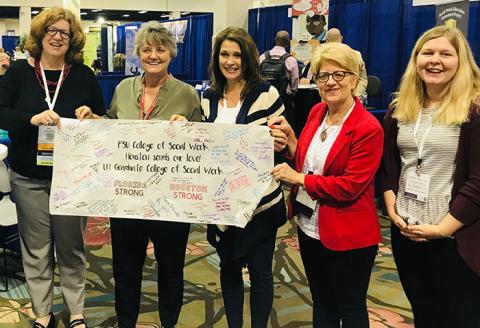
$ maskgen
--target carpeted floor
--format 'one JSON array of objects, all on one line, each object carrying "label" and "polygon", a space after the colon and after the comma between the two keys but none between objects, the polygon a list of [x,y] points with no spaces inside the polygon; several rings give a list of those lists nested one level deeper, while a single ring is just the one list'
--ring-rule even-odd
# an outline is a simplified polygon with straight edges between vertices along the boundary
[{"label": "carpeted floor", "polygon": [[[185,285],[184,304],[177,327],[219,327],[227,327],[219,283],[218,266],[218,258],[213,249],[206,240],[205,226],[192,225],[185,266]],[[274,258],[274,273],[275,295],[274,306],[271,316],[271,327],[311,327],[311,300],[299,252],[295,228],[289,223],[280,229],[277,238],[277,247]],[[111,327],[115,325],[114,302],[110,238],[108,221],[104,219],[90,219],[87,227],[88,265],[86,310],[85,314],[90,327]],[[411,311],[399,282],[391,252],[389,236],[389,223],[382,218],[382,232],[384,237],[374,266],[368,295],[369,314],[372,328],[384,328],[391,327],[400,328],[413,327]],[[25,282],[18,278],[11,278],[8,292],[0,293],[0,327],[31,327],[33,316]],[[158,322],[156,280],[156,263],[153,258],[153,248],[148,248],[144,272],[141,313],[137,327],[148,328],[159,328]],[[60,320],[57,327],[64,327],[66,317],[62,303],[61,292],[57,278],[55,285],[54,312]],[[9,267],[19,275],[21,271],[20,260],[16,257],[9,257]],[[248,294],[245,299],[245,327],[249,327]],[[248,287],[248,273],[245,271],[245,283]]]}]

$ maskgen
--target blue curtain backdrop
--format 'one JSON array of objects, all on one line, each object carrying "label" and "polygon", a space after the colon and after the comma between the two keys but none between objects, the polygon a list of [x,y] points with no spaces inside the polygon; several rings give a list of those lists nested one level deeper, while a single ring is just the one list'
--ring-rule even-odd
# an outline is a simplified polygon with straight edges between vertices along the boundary
[{"label": "blue curtain backdrop", "polygon": [[210,60],[210,55],[212,46],[213,26],[213,14],[201,15],[191,16],[191,25],[190,48],[192,51],[191,61],[192,65],[190,69],[190,80],[208,80],[208,67]]},{"label": "blue curtain backdrop", "polygon": [[291,6],[287,5],[285,6],[281,6],[269,7],[250,9],[248,13],[248,31],[256,43],[260,54],[270,49],[274,46],[274,40],[276,33],[280,30],[287,30],[292,36],[292,17],[288,17],[288,11]]},{"label": "blue curtain backdrop", "polygon": [[[339,28],[344,36],[344,42],[353,48],[360,51],[366,63],[367,73],[371,75],[376,75],[382,80],[382,95],[381,104],[384,109],[390,102],[392,93],[395,92],[408,62],[411,51],[418,37],[426,30],[435,26],[435,5],[412,7],[412,0],[336,0],[330,2],[329,28],[334,27]],[[480,59],[480,2],[471,2],[470,7],[468,39],[478,63]]]},{"label": "blue curtain backdrop", "polygon": [[6,52],[8,52],[12,57],[13,55],[13,53],[16,46],[19,41],[19,36],[2,36],[2,46]]}]

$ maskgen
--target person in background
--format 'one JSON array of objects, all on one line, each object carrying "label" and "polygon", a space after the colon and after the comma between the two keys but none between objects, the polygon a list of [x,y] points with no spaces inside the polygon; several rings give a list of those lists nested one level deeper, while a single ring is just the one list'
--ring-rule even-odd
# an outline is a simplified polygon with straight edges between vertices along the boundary
[{"label": "person in background", "polygon": [[[303,85],[314,84],[316,83],[313,79],[313,75],[311,69],[310,70],[311,64],[311,60],[308,61],[303,63],[305,64],[302,68],[300,72],[300,77],[299,75],[300,80],[299,84]],[[308,40],[308,44],[310,48],[310,52],[313,58],[313,55],[316,49],[320,47],[321,45],[319,41],[315,39]]]},{"label": "person in background", "polygon": [[[250,295],[251,328],[266,328],[273,303],[273,282],[272,265],[277,229],[287,221],[281,185],[273,180],[245,228],[209,225],[207,233],[208,241],[215,247],[220,258],[220,279],[228,326],[232,328],[243,327],[244,282],[242,276],[242,268],[247,266],[251,282]],[[283,115],[284,109],[278,91],[268,83],[261,79],[259,73],[259,54],[253,39],[243,28],[229,27],[219,33],[215,38],[210,65],[212,85],[205,93],[202,102],[202,106],[207,122],[216,123],[267,125],[267,120]],[[274,138],[275,151],[277,154],[285,148],[286,136],[279,129],[272,129],[271,133]]]},{"label": "person in background", "polygon": [[[359,97],[363,104],[366,99],[366,92],[368,83],[368,79],[366,70],[365,63],[360,52],[355,50],[354,51],[358,57],[360,64],[359,72],[359,77],[357,85],[355,92],[355,96]],[[335,28],[332,28],[327,31],[326,36],[326,43],[330,43],[335,42],[342,43],[343,37],[339,29]]]},{"label": "person in background", "polygon": [[308,32],[312,35],[312,39],[316,39],[317,40],[322,44],[326,42],[326,29],[325,31],[326,24],[326,20],[325,15],[321,15],[315,14],[317,15],[309,16],[307,14],[306,21],[306,27]]},{"label": "person in background", "polygon": [[102,67],[101,60],[99,59],[94,59],[92,62],[91,66],[93,70],[95,75],[100,75],[102,72]]},{"label": "person in background", "polygon": [[383,131],[376,118],[366,111],[355,94],[359,73],[359,58],[349,46],[338,43],[329,43],[321,47],[313,56],[311,67],[322,101],[312,108],[306,124],[298,140],[288,122],[282,117],[269,121],[287,135],[287,156],[295,159],[295,170],[286,163],[275,166],[272,172],[275,179],[293,185],[289,202],[289,217],[297,214],[298,236],[301,255],[313,300],[313,328],[335,327],[352,328],[369,328],[366,298],[371,271],[381,237],[378,218],[374,200],[374,178],[382,156]]},{"label": "person in background", "polygon": [[15,61],[21,59],[26,59],[27,57],[25,53],[24,53],[20,47],[21,46],[16,46],[14,52],[13,60]]},{"label": "person in background", "polygon": [[85,116],[80,107],[88,106],[98,115],[104,114],[104,106],[101,92],[95,76],[87,66],[83,65],[80,52],[86,42],[82,25],[73,13],[63,8],[52,8],[43,11],[32,19],[30,33],[26,42],[26,48],[32,56],[27,60],[21,59],[14,62],[0,81],[0,129],[8,130],[11,141],[9,149],[9,162],[11,166],[11,187],[16,200],[24,272],[35,316],[34,328],[55,327],[55,318],[52,312],[54,286],[55,248],[64,303],[70,315],[70,328],[82,328],[87,326],[83,315],[84,309],[86,266],[85,248],[83,235],[86,224],[86,217],[50,215],[48,207],[52,174],[52,167],[37,165],[37,157],[39,126],[60,126],[60,117],[81,119]]},{"label": "person in background", "polygon": [[4,75],[6,71],[10,66],[10,56],[6,53],[5,53],[3,48],[0,48],[0,77]]},{"label": "person in background", "polygon": [[114,71],[121,72],[125,72],[125,54],[121,53],[118,53],[114,55],[114,61],[113,65],[114,67]]},{"label": "person in background", "polygon": [[[287,53],[286,49],[290,46],[290,34],[286,31],[282,30],[277,32],[275,39],[275,46],[270,50],[260,56],[260,68],[262,73],[262,64],[266,58],[269,59],[271,58],[277,61],[281,61],[283,63],[285,70],[285,77],[286,81],[275,81],[281,83],[273,83],[279,92],[284,105],[287,118],[289,117],[293,117],[294,113],[293,108],[293,96],[297,90],[299,79],[299,73],[297,61],[294,57]],[[277,64],[276,67],[283,67]],[[277,75],[282,75],[281,73]]]},{"label": "person in background", "polygon": [[381,179],[387,213],[392,222],[391,230],[392,249],[401,282],[412,308],[416,328],[431,328],[456,327],[469,328],[480,327],[479,303],[480,305],[480,154],[478,147],[480,140],[480,72],[466,39],[458,29],[438,26],[427,31],[417,40],[398,90],[384,120],[385,142]]},{"label": "person in background", "polygon": [[[158,305],[161,324],[166,328],[174,327],[177,323],[183,303],[183,294],[184,288],[183,271],[186,247],[191,224],[178,222],[111,218],[111,225],[113,265],[113,272],[115,283],[115,307],[119,328],[135,328],[140,308],[142,275],[148,241],[153,241],[155,257],[158,265]],[[177,53],[176,41],[170,32],[157,21],[151,21],[143,24],[135,37],[133,53],[139,57],[143,75],[125,79],[117,86],[106,118],[115,119],[164,120],[176,120],[180,118],[196,122],[201,121],[201,108],[199,96],[193,87],[177,79],[168,72],[168,66]],[[91,114],[89,108],[83,108],[87,113]],[[100,117],[92,115],[95,119]]]}]

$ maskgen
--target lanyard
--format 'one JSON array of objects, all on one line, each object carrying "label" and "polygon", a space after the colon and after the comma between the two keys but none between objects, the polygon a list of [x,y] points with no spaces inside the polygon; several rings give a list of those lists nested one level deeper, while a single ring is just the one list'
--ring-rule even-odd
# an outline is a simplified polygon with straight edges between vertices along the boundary
[{"label": "lanyard", "polygon": [[160,82],[159,86],[160,84],[159,90],[152,102],[150,106],[146,112],[144,111],[145,101],[145,89],[146,91],[145,77],[142,77],[142,91],[139,102],[139,112],[140,110],[139,116],[140,120],[148,120],[149,117],[153,110],[156,106],[158,102],[160,96],[160,92],[161,88],[165,85],[166,82],[169,77],[167,74]]},{"label": "lanyard", "polygon": [[139,109],[140,113],[139,114],[140,120],[148,120],[149,117],[151,113],[156,106],[158,102],[160,94],[160,89],[159,91],[156,95],[147,111],[145,113],[144,108],[145,89],[145,85],[143,85],[142,89],[142,93],[140,97]]},{"label": "lanyard", "polygon": [[52,101],[49,92],[47,81],[43,67],[41,63],[41,61],[39,64],[43,81],[45,94],[45,100],[50,110],[54,111],[54,108],[59,92],[61,86],[64,73],[64,66],[63,64],[61,72],[57,83],[56,88],[53,99]]},{"label": "lanyard", "polygon": [[423,158],[423,154],[425,142],[431,129],[433,125],[432,121],[424,133],[424,134],[420,143],[418,142],[417,135],[421,119],[422,112],[421,109],[417,117],[417,118],[413,132],[414,139],[418,150],[418,156],[416,170],[416,175],[420,175],[421,166]]}]

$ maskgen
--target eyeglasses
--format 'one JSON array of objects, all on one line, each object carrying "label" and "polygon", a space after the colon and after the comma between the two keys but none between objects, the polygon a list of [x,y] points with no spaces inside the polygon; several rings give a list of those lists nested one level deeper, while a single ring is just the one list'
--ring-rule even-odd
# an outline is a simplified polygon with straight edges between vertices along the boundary
[{"label": "eyeglasses", "polygon": [[46,32],[49,36],[53,37],[58,33],[60,33],[61,38],[65,40],[70,38],[71,36],[70,32],[64,31],[66,30],[61,30],[53,26],[49,26],[46,30]]},{"label": "eyeglasses", "polygon": [[346,76],[350,74],[354,74],[352,72],[342,71],[336,71],[332,73],[324,72],[320,72],[318,73],[314,76],[314,80],[317,82],[326,83],[329,79],[331,75],[333,79],[333,80],[337,82],[338,82],[342,81],[345,77]]},{"label": "eyeglasses", "polygon": [[310,20],[306,22],[306,25],[312,25],[312,24],[316,26],[320,25],[322,23],[318,20]]}]

